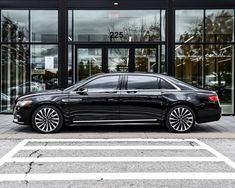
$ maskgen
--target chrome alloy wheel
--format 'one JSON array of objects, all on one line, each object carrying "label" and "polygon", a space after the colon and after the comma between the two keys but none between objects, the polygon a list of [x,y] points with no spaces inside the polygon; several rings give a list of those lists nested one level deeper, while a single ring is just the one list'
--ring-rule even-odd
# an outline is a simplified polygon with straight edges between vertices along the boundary
[{"label": "chrome alloy wheel", "polygon": [[58,126],[60,122],[60,118],[58,113],[53,109],[48,107],[47,107],[39,110],[36,114],[34,119],[36,127],[43,132],[51,132],[55,130]]},{"label": "chrome alloy wheel", "polygon": [[193,126],[194,122],[194,117],[192,113],[189,109],[182,107],[177,107],[179,108],[175,108],[170,114],[169,119],[169,123],[170,125],[175,131],[180,132],[184,132],[188,130]]}]

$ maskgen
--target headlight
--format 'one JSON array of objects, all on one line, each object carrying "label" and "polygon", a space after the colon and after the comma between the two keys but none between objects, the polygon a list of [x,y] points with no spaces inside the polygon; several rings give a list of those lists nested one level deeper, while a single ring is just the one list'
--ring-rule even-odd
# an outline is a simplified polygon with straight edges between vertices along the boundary
[{"label": "headlight", "polygon": [[26,100],[22,101],[18,101],[16,105],[16,106],[23,107],[31,107],[32,105],[32,100]]}]

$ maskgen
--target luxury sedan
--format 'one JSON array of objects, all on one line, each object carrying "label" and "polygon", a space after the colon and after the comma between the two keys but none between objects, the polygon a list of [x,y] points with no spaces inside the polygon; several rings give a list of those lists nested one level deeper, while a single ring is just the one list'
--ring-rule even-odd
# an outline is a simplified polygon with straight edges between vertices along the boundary
[{"label": "luxury sedan", "polygon": [[81,125],[86,125],[90,124],[99,125],[100,123],[105,124],[136,123],[144,125],[148,123],[164,124],[170,131],[182,133],[192,130],[196,122],[201,123],[220,120],[221,114],[221,109],[218,97],[216,92],[199,89],[192,86],[167,75],[143,73],[108,73],[95,75],[83,80],[72,86],[63,90],[50,91],[26,95],[16,99],[14,106],[14,123],[23,124],[31,125],[37,131],[43,133],[52,133],[60,131],[63,126],[76,124]]}]

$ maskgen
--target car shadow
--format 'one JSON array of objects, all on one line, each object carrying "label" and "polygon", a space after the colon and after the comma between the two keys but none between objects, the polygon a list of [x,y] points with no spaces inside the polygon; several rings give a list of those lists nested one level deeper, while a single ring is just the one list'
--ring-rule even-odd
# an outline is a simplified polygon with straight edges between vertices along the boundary
[{"label": "car shadow", "polygon": [[[162,125],[154,124],[149,124],[147,125],[94,125],[72,126],[68,126],[64,128],[63,132],[69,133],[71,132],[72,133],[76,132],[81,133],[106,133],[111,132],[116,133],[121,132],[119,133],[132,132],[136,132],[140,133],[143,132],[147,132],[152,133],[150,132],[166,133],[170,133],[170,132],[167,128]],[[220,131],[215,127],[208,127],[208,125],[206,124],[198,124],[200,125],[196,125],[193,130],[190,131],[193,133],[197,133],[216,132]]]},{"label": "car shadow", "polygon": [[[170,133],[170,132],[167,128],[162,125],[156,124],[150,124],[146,125],[142,124],[144,125],[81,125],[66,126],[59,132],[62,133],[132,133],[130,132],[137,133]],[[209,126],[206,124],[200,124],[195,126],[193,130],[189,133],[201,133],[218,132],[222,132],[215,126]],[[8,132],[9,133],[13,131],[15,133],[36,133],[36,132],[32,127],[28,126],[17,126],[12,129],[6,132]]]},{"label": "car shadow", "polygon": [[166,132],[167,130],[167,129],[160,125],[152,124],[154,125],[92,125],[72,126],[68,126],[64,128],[63,132],[81,132],[79,133],[84,132],[82,133],[89,132],[96,132],[100,133],[111,132]]}]

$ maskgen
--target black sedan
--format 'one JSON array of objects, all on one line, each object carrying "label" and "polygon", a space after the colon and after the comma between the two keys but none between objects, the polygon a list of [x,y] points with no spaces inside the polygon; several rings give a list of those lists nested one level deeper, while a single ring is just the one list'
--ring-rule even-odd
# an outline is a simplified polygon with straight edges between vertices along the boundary
[{"label": "black sedan", "polygon": [[159,74],[137,73],[111,73],[107,74],[101,74],[89,77],[64,90],[60,90],[31,94],[20,97],[15,101],[14,108],[14,123],[31,125],[35,130],[42,133],[49,133],[58,132],[63,126],[75,124],[83,125],[105,123],[113,124],[124,123],[150,123],[163,123],[170,131],[177,132],[188,132],[194,127],[195,122],[200,123],[220,120],[221,114],[221,109],[218,97],[216,92],[199,89],[185,83],[169,76]]}]

